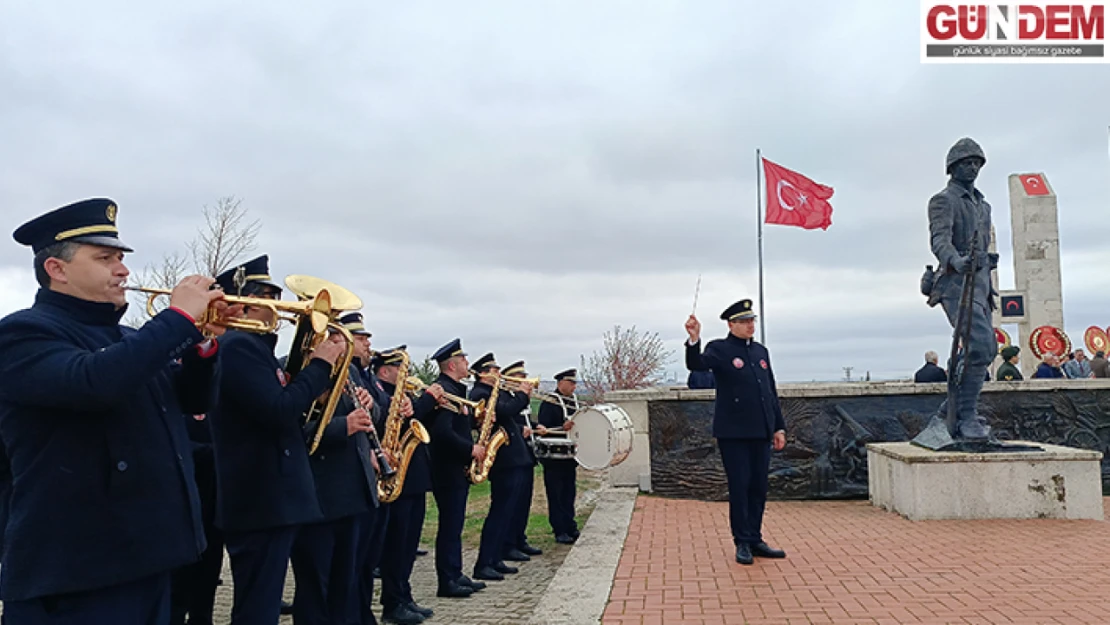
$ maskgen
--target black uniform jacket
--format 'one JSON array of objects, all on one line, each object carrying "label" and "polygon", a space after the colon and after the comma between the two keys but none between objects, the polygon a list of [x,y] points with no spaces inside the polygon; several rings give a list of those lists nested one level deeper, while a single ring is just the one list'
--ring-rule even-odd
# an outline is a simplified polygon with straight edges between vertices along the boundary
[{"label": "black uniform jacket", "polygon": [[768,352],[764,346],[752,339],[741,339],[729,334],[726,338],[710,341],[702,354],[700,342],[686,347],[686,367],[693,371],[711,370],[715,377],[716,393],[712,434],[715,438],[728,438],[770,440],[774,432],[785,429],[784,422]]},{"label": "black uniform jacket", "polygon": [[210,416],[216,461],[218,491],[216,525],[226,531],[252,531],[320,521],[323,517],[317,498],[302,428],[302,420],[314,399],[329,388],[331,366],[319,359],[312,359],[288,382],[274,354],[277,334],[258,334],[232,330],[223,337],[221,351],[223,372],[218,406]]},{"label": "black uniform jacket", "polygon": [[[539,407],[537,419],[539,424],[547,428],[562,428],[569,416],[575,412],[578,407],[577,399],[573,397],[562,397],[566,405],[566,411],[562,406],[549,402],[542,402]],[[543,459],[539,461],[546,466],[550,463],[556,465],[577,466],[577,461],[573,459]]]},{"label": "black uniform jacket", "polygon": [[[418,444],[410,461],[402,489],[402,496],[420,496],[431,490],[431,470],[428,444]],[[427,417],[435,408],[435,402],[422,402],[416,401],[414,405],[414,418],[419,420],[423,417]],[[384,413],[388,414],[396,386],[380,379],[386,398]],[[402,440],[410,427],[411,419],[405,419],[400,430],[400,436]],[[423,415],[415,413],[418,407],[426,411]],[[384,425],[381,431],[384,437]]]},{"label": "black uniform jacket", "polygon": [[0,581],[0,599],[11,601],[106,587],[162,572],[196,561],[206,545],[184,415],[207,412],[213,400],[218,378],[218,356],[200,358],[195,346],[204,340],[191,319],[174,310],[164,310],[138,330],[118,325],[124,312],[107,303],[95,303],[40,289],[33,306],[0,320],[0,433],[10,464],[11,479]]},{"label": "black uniform jacket", "polygon": [[[466,471],[471,461],[471,452],[474,444],[471,433],[474,416],[468,409],[466,414],[460,414],[438,407],[428,413],[425,419],[429,426],[432,481],[439,487],[464,487],[468,483]],[[465,398],[467,391],[466,386],[442,373],[436,381],[447,393]],[[425,404],[414,409],[417,414],[423,414],[428,401],[434,402],[434,398],[424,392],[417,404]]]},{"label": "black uniform jacket", "polygon": [[[499,426],[505,429],[508,436],[508,442],[499,448],[490,473],[507,471],[513,468],[532,466],[533,462],[522,434],[522,429],[517,420],[521,412],[530,402],[529,396],[523,393],[512,393],[502,390],[498,395],[493,432]],[[470,392],[469,399],[473,401],[488,400],[494,387],[482,382],[476,382]],[[478,427],[477,420],[473,426]]]},{"label": "black uniform jacket", "polygon": [[[377,477],[370,460],[370,443],[367,433],[361,432],[348,436],[347,425],[347,416],[356,409],[354,403],[345,393],[340,399],[332,418],[325,428],[319,447],[309,459],[315,482],[318,499],[325,521],[332,521],[345,517],[368,512],[371,507],[377,507]],[[314,419],[304,426],[306,444],[310,444],[317,430],[319,421]],[[353,383],[362,386],[358,371],[352,366],[349,372]],[[376,398],[370,416],[377,414],[381,409]]]}]

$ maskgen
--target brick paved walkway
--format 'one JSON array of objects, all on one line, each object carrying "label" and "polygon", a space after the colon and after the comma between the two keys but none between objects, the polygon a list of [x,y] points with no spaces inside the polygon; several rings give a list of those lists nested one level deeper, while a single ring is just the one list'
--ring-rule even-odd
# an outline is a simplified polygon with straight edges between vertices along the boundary
[{"label": "brick paved walkway", "polygon": [[[941,623],[995,624],[1000,623],[1110,623],[1110,522],[1089,521],[1027,520],[913,522],[871,507],[868,502],[769,502],[764,526],[766,540],[788,552],[787,560],[757,560],[753,567],[736,564],[728,527],[727,504],[639,497],[604,618],[603,624],[865,623],[870,624]],[[1103,501],[1110,518],[1110,498]]]}]

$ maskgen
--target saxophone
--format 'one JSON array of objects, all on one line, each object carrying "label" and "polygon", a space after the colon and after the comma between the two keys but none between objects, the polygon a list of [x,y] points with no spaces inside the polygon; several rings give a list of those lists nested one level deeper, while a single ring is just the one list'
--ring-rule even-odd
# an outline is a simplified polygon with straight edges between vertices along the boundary
[{"label": "saxophone", "polygon": [[399,352],[402,361],[399,367],[397,381],[384,426],[384,434],[381,445],[394,459],[398,466],[396,471],[392,475],[380,477],[378,483],[378,494],[380,503],[389,503],[394,501],[401,495],[408,467],[419,444],[430,442],[430,436],[423,424],[414,418],[408,419],[409,427],[402,438],[400,432],[405,418],[400,414],[401,406],[405,395],[410,359],[407,353],[403,350]]},{"label": "saxophone", "polygon": [[473,459],[466,473],[470,482],[474,484],[479,484],[487,479],[499,448],[509,442],[509,437],[503,427],[498,426],[496,431],[492,431],[496,421],[496,414],[497,402],[500,390],[500,378],[499,374],[494,373],[491,395],[485,403],[484,410],[476,416],[480,421],[479,433],[476,444],[486,447],[486,453],[482,462]]}]

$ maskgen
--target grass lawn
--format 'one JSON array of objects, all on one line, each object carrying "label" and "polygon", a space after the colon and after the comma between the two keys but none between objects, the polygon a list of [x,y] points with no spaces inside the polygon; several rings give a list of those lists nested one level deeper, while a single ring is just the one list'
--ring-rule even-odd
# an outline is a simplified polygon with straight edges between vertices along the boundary
[{"label": "grass lawn", "polygon": [[[537,466],[534,470],[534,490],[531,509],[526,532],[530,544],[541,549],[546,549],[556,544],[547,519],[547,504],[543,480],[542,466]],[[467,511],[462,534],[463,549],[478,548],[482,526],[490,505],[490,485],[488,480],[478,485],[471,485],[467,503]],[[427,499],[428,505],[421,541],[423,548],[430,549],[434,544],[438,518],[438,510],[434,499],[429,492]],[[580,501],[583,492],[598,488],[601,482],[599,477],[580,468],[578,473],[577,488]],[[580,504],[576,507],[576,517],[579,527],[583,526],[593,508],[593,503],[584,506]]]}]

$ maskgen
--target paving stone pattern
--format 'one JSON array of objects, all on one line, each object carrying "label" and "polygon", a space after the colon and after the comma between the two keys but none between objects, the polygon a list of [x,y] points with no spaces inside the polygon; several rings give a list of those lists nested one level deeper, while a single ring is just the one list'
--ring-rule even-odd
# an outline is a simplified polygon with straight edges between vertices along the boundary
[{"label": "paving stone pattern", "polygon": [[728,527],[728,504],[639,496],[603,620],[604,625],[793,623],[880,624],[953,623],[1110,624],[1110,522],[1087,520],[997,520],[912,522],[870,506],[866,501],[768,503],[764,529],[766,540],[788,552],[785,560],[757,559],[753,566],[737,565]]}]

